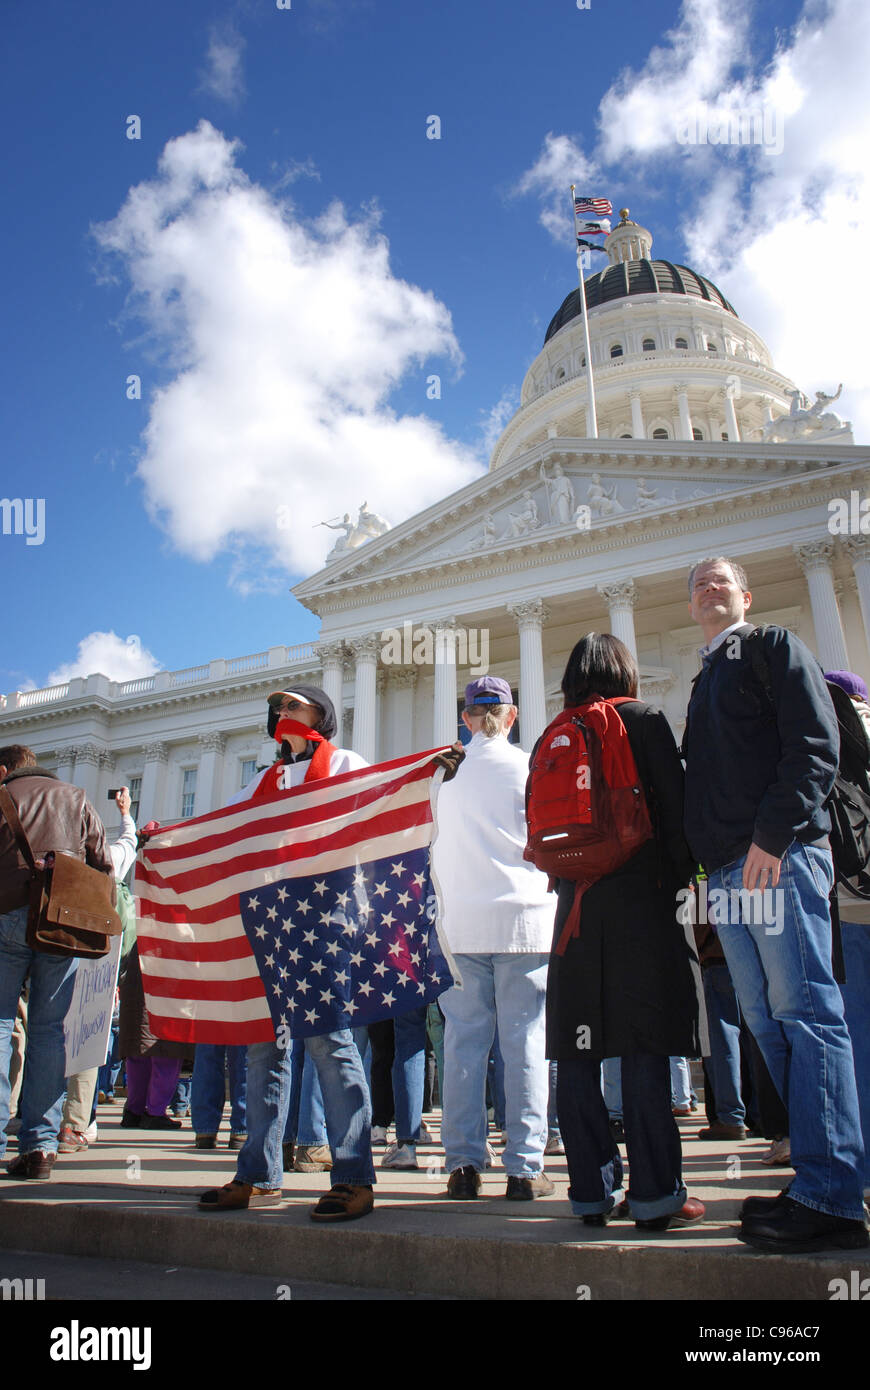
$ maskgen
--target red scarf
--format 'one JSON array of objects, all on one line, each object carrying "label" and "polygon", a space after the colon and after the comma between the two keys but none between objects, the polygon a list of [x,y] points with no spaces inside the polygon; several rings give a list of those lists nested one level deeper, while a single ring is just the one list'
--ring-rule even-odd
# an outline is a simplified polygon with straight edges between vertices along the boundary
[{"label": "red scarf", "polygon": [[[274,736],[279,745],[291,735],[295,734],[315,743],[316,747],[303,780],[307,782],[329,778],[330,772],[331,754],[336,751],[334,746],[320,733],[297,721],[284,717],[278,721]],[[272,765],[264,774],[250,799],[260,799],[272,795],[278,791],[285,764],[280,761]]]}]

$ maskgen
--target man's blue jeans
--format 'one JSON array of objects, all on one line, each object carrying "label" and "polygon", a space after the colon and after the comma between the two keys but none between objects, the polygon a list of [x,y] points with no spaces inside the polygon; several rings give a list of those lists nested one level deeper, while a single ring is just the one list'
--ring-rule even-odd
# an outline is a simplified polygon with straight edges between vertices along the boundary
[{"label": "man's blue jeans", "polygon": [[421,1128],[424,1082],[427,1006],[424,1005],[394,1018],[394,1035],[395,1045],[392,1078],[397,1143],[402,1144],[417,1144]]},{"label": "man's blue jeans", "polygon": [[56,1152],[65,1091],[65,1052],[63,1023],[72,998],[78,960],[31,951],[26,944],[26,926],[29,909],[25,906],[0,915],[0,1159],[5,1153],[9,1117],[11,1038],[21,989],[29,971],[28,1029],[21,1096],[21,1127],[19,1133],[19,1148],[21,1155],[35,1151]]},{"label": "man's blue jeans", "polygon": [[710,1057],[706,1060],[710,1070],[715,1098],[717,1122],[729,1125],[744,1125],[746,1113],[741,1091],[740,1012],[729,971],[725,963],[704,965],[702,975],[710,1038]]},{"label": "man's blue jeans", "polygon": [[319,1147],[328,1144],[321,1089],[315,1065],[302,1040],[292,1042],[292,1068],[291,1097],[287,1122],[283,1137],[285,1143],[297,1143],[302,1146]]},{"label": "man's blue jeans", "polygon": [[[846,1219],[863,1220],[864,1155],[851,1042],[844,1019],[842,997],[831,972],[831,929],[828,899],[834,876],[830,851],[793,842],[782,859],[780,883],[764,900],[765,910],[740,894],[745,856],[709,874],[708,900],[743,1015],[763,1055],[773,1081],[789,1113],[791,1160],[797,1174],[788,1191],[791,1198],[813,1209]],[[713,892],[724,889],[728,895],[718,903]]]},{"label": "man's blue jeans", "polygon": [[224,1108],[226,1092],[225,1068],[229,1076],[230,1100],[230,1130],[232,1134],[246,1134],[246,1094],[247,1048],[243,1045],[198,1044],[196,1048],[190,1099],[192,1126],[197,1135],[216,1135],[220,1126]]},{"label": "man's blue jeans", "polygon": [[[315,1064],[324,1102],[327,1133],[333,1160],[332,1184],[373,1185],[375,1178],[371,1150],[371,1104],[360,1054],[349,1029],[306,1039],[304,1043]],[[239,1153],[236,1176],[239,1181],[269,1189],[280,1189],[283,1182],[283,1139],[289,1111],[292,1079],[292,1048],[279,1048],[277,1041],[248,1045],[247,1142]]]},{"label": "man's blue jeans", "polygon": [[445,1064],[442,1136],[449,1173],[467,1165],[482,1173],[486,1165],[486,1130],[485,1089],[488,1059],[498,1021],[500,1048],[504,1059],[507,1142],[502,1160],[509,1176],[532,1178],[541,1173],[547,1134],[548,1066],[545,1054],[544,1022],[548,955],[535,953],[501,953],[497,954],[458,954],[455,959],[463,980],[463,989],[453,987],[439,997],[445,1020]]},{"label": "man's blue jeans", "polygon": [[840,987],[844,1003],[845,1020],[851,1037],[862,1130],[865,1148],[865,1187],[870,1187],[870,924],[860,924],[841,919],[843,950],[846,980]]}]

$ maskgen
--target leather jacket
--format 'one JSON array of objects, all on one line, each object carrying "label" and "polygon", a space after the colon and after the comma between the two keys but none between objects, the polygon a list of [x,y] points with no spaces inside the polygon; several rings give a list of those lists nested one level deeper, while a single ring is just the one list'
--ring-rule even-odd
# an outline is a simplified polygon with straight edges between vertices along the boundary
[{"label": "leather jacket", "polygon": [[[54,774],[36,766],[30,766],[8,773],[3,783],[15,804],[24,831],[36,860],[50,851],[72,853],[92,867],[111,875],[113,868],[102,823],[82,789],[58,780]],[[12,829],[0,812],[0,914],[25,905],[29,902],[31,872],[19,850]]]}]

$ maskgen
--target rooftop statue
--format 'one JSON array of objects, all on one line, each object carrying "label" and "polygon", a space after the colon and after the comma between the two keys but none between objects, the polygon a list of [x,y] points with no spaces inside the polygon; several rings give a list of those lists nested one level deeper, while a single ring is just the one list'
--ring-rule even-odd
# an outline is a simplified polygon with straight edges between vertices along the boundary
[{"label": "rooftop statue", "polygon": [[807,396],[796,387],[785,392],[791,401],[789,413],[772,420],[765,425],[762,435],[762,442],[815,442],[824,439],[842,438],[842,442],[848,442],[844,436],[851,438],[851,422],[845,422],[835,413],[825,408],[838,399],[843,389],[841,382],[835,394],[830,395],[822,391],[815,391],[816,401],[810,406]]},{"label": "rooftop statue", "polygon": [[351,521],[350,513],[345,513],[341,521],[336,520],[318,523],[330,529],[343,531],[345,535],[339,536],[327,557],[327,562],[347,551],[357,548],[369,540],[379,537],[391,528],[389,523],[382,517],[368,508],[366,501],[360,507],[356,524]]}]

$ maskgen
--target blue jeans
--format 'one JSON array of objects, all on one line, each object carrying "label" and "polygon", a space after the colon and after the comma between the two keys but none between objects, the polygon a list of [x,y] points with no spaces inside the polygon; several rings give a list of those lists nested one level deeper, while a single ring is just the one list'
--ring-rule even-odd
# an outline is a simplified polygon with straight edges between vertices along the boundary
[{"label": "blue jeans", "polygon": [[557,1087],[558,1065],[557,1061],[550,1061],[548,1065],[548,1106],[547,1115],[549,1136],[560,1138],[560,1132],[557,1109]]},{"label": "blue jeans", "polygon": [[[638,1052],[621,1057],[623,1115],[631,1183],[628,1198],[633,1218],[643,1220],[676,1213],[688,1198],[681,1174],[681,1147],[678,1127],[672,1114],[669,1058]],[[624,1199],[622,1159],[610,1129],[608,1110],[601,1089],[600,1058],[581,1056],[558,1060],[557,1103],[570,1180],[569,1197],[576,1215],[605,1214]]]},{"label": "blue jeans", "polygon": [[322,1095],[315,1065],[302,1040],[295,1040],[292,1044],[292,1069],[291,1098],[288,1118],[283,1137],[285,1143],[289,1142],[311,1147],[319,1147],[328,1144]]},{"label": "blue jeans", "polygon": [[508,1175],[531,1178],[541,1174],[547,1135],[548,1068],[545,1052],[544,1020],[548,955],[535,953],[457,954],[456,961],[464,982],[462,990],[454,986],[439,997],[445,1020],[444,1103],[442,1133],[448,1172],[470,1165],[480,1173],[486,1165],[486,1128],[485,1089],[488,1059],[498,1025],[501,1052],[504,1059],[507,1144],[502,1158]]},{"label": "blue jeans", "polygon": [[[774,912],[757,912],[735,896],[740,891],[745,856],[709,875],[708,897],[741,1010],[763,1055],[771,1077],[789,1113],[791,1161],[797,1173],[788,1195],[812,1209],[846,1219],[863,1220],[864,1154],[851,1043],[844,1019],[842,998],[831,972],[831,929],[828,899],[834,876],[830,851],[793,842],[782,860]],[[727,891],[726,903],[717,904],[712,894],[721,888]]]},{"label": "blue jeans", "polygon": [[610,1118],[622,1120],[623,1116],[623,1108],[621,1070],[621,1059],[618,1057],[604,1058],[601,1063],[601,1084],[604,1101]]},{"label": "blue jeans", "polygon": [[716,1119],[722,1124],[741,1125],[745,1122],[745,1108],[741,1091],[740,1012],[727,964],[704,965],[702,975],[710,1038],[710,1056],[707,1062],[711,1075],[716,1107]]},{"label": "blue jeans", "polygon": [[0,915],[0,1159],[5,1153],[9,1116],[11,1040],[21,988],[29,972],[27,1043],[20,1102],[21,1124],[18,1147],[22,1155],[33,1151],[56,1152],[65,1091],[65,1052],[63,1023],[72,998],[78,960],[31,951],[26,944],[26,926],[29,909],[25,906]]},{"label": "blue jeans", "polygon": [[414,1144],[419,1140],[422,1112],[424,1082],[427,1005],[424,1005],[394,1018],[394,1032],[395,1046],[392,1076],[397,1143],[402,1144]]},{"label": "blue jeans", "polygon": [[679,1107],[685,1107],[689,1106],[693,1098],[690,1073],[688,1063],[685,1057],[670,1057],[671,1096],[673,1105]]},{"label": "blue jeans", "polygon": [[197,1134],[216,1135],[220,1126],[226,1097],[225,1070],[229,1076],[230,1098],[230,1130],[232,1134],[246,1134],[246,1096],[247,1048],[243,1045],[198,1044],[196,1048],[190,1097],[192,1127]]},{"label": "blue jeans", "polygon": [[865,1186],[870,1187],[870,924],[852,923],[841,919],[841,924],[846,981],[840,988],[844,1003],[845,1020],[851,1037],[860,1114],[865,1150]]},{"label": "blue jeans", "polygon": [[[375,1178],[371,1150],[371,1105],[360,1054],[349,1029],[306,1039],[304,1044],[315,1064],[323,1096],[327,1133],[333,1160],[332,1184],[373,1185]],[[276,1041],[248,1046],[247,1141],[238,1156],[237,1180],[262,1188],[280,1189],[283,1182],[283,1139],[289,1113],[293,1066],[291,1048],[281,1049]]]}]

